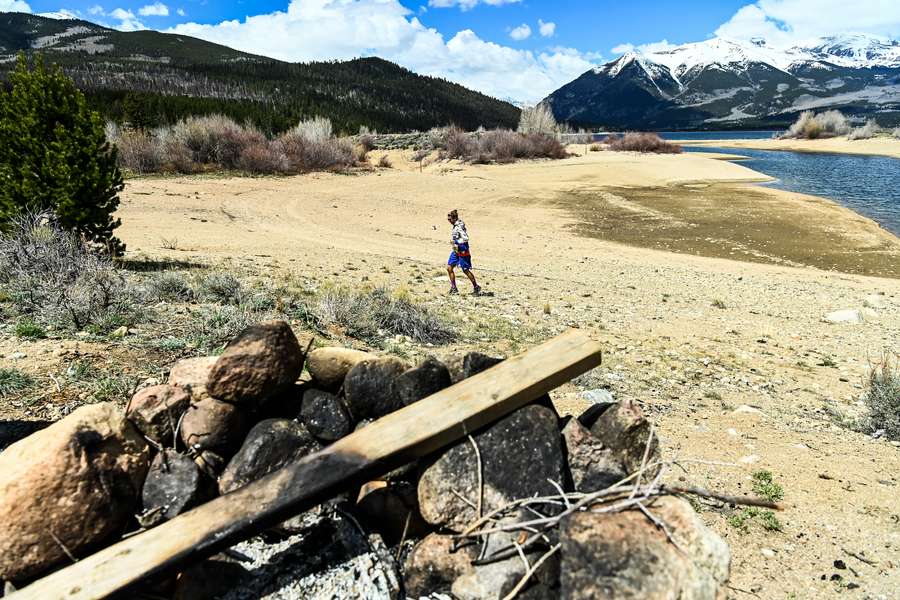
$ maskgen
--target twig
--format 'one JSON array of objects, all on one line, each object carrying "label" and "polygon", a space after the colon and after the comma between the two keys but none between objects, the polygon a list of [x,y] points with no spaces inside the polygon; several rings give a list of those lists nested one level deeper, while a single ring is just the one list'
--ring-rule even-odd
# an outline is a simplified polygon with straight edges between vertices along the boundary
[{"label": "twig", "polygon": [[477,507],[476,511],[477,513],[476,518],[480,519],[483,515],[483,466],[479,449],[477,444],[472,436],[468,434],[468,438],[474,450],[477,463],[477,484],[479,492],[478,491]]},{"label": "twig", "polygon": [[456,490],[451,488],[449,491],[473,509],[477,511],[477,506],[472,502],[468,499],[464,497],[461,493]]},{"label": "twig", "polygon": [[565,502],[566,508],[570,508],[570,503],[567,496],[562,488],[558,483],[553,480],[548,478],[547,480],[559,493]]},{"label": "twig", "polygon": [[518,542],[514,542],[514,546],[525,566],[526,572],[530,570],[531,566],[521,546]]},{"label": "twig", "polygon": [[561,548],[561,544],[559,543],[554,546],[539,559],[535,563],[523,576],[510,592],[502,600],[511,600],[516,597],[531,577],[541,565]]},{"label": "twig", "polygon": [[400,540],[397,546],[397,552],[396,550],[395,560],[399,562],[402,549],[404,543],[407,535],[412,513],[411,511],[407,511],[407,515],[405,521],[404,526]]},{"label": "twig", "polygon": [[54,383],[58,393],[61,393],[61,385],[58,379],[51,373],[49,376]]},{"label": "twig", "polygon": [[78,560],[63,543],[52,531],[48,529],[49,534],[55,542],[63,551],[66,555],[73,563],[78,562]]},{"label": "twig", "polygon": [[841,550],[848,555],[859,560],[864,563],[871,566],[877,566],[878,562],[867,558],[849,550],[844,547],[841,547]]},{"label": "twig", "polygon": [[643,503],[639,502],[636,504],[646,517],[659,529],[663,531],[669,541],[679,552],[685,556],[688,556],[688,554],[675,539],[669,528],[667,526],[664,521],[655,516]]},{"label": "twig", "polygon": [[649,457],[654,434],[654,429],[653,424],[651,421],[647,441],[645,446],[640,468],[639,469],[636,483],[633,489],[630,497],[634,497],[640,487],[642,475],[646,468]]}]

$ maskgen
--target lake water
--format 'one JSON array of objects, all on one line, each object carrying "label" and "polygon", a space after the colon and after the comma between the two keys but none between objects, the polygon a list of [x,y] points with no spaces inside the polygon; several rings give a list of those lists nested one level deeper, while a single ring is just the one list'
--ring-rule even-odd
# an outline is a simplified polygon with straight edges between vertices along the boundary
[{"label": "lake water", "polygon": [[672,140],[696,141],[713,140],[746,140],[769,139],[784,131],[768,130],[762,130],[760,131],[700,131],[678,132],[660,132],[659,134],[662,138]]},{"label": "lake water", "polygon": [[877,222],[886,229],[900,236],[900,160],[887,157],[781,151],[770,151],[705,147],[699,148],[685,147],[688,152],[715,152],[737,154],[750,158],[740,163],[754,170],[776,178],[775,182],[763,184],[782,189],[829,198]]}]

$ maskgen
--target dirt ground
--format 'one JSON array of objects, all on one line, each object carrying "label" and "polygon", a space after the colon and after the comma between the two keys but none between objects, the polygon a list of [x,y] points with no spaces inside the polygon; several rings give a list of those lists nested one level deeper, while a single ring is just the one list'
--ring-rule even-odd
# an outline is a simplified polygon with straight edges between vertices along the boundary
[{"label": "dirt ground", "polygon": [[[736,494],[750,493],[752,472],[767,469],[784,488],[783,531],[766,531],[753,521],[745,533],[726,522],[736,511],[730,506],[699,503],[703,519],[727,539],[733,551],[731,598],[900,598],[900,445],[851,431],[839,422],[864,414],[860,397],[871,360],[900,345],[900,241],[865,219],[822,199],[751,186],[766,178],[738,164],[698,155],[654,156],[590,152],[562,161],[493,166],[409,163],[406,152],[388,152],[395,168],[355,174],[314,174],[289,178],[185,177],[131,179],[124,191],[119,232],[132,257],[232,265],[274,278],[283,273],[302,274],[323,282],[404,287],[410,295],[463,321],[485,314],[518,330],[528,328],[550,334],[571,326],[587,329],[607,347],[603,366],[580,383],[640,401],[655,421],[667,455],[684,459],[684,470],[670,475],[681,482]],[[475,298],[464,284],[459,297],[448,297],[444,266],[449,250],[446,212],[456,207],[469,227],[477,276],[493,296]],[[508,352],[516,348],[486,332],[458,342],[454,348]],[[570,384],[553,396],[560,409],[576,413],[588,404]],[[828,324],[822,316],[838,309],[860,309],[866,320],[857,324]]]}]

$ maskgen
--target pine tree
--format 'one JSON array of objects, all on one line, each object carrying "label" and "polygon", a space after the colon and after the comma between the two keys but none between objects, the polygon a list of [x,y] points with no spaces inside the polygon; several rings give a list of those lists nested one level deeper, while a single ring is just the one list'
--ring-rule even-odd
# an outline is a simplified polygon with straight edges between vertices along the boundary
[{"label": "pine tree", "polygon": [[53,211],[63,226],[77,232],[89,241],[101,244],[112,252],[119,253],[125,248],[112,234],[121,222],[112,216],[119,203],[118,192],[124,188],[121,174],[116,164],[116,150],[107,142],[103,120],[98,113],[89,109],[83,95],[58,67],[46,68],[42,56],[36,56],[32,70],[24,54],[19,54],[16,70],[9,75],[11,90],[0,92],[0,225],[7,223],[10,218],[25,211]]}]

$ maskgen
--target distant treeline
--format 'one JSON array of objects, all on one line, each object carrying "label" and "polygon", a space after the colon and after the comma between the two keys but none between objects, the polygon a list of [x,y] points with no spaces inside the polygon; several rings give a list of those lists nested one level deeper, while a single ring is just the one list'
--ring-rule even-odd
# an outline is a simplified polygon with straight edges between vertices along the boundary
[{"label": "distant treeline", "polygon": [[285,131],[304,118],[322,116],[331,119],[336,132],[354,134],[363,126],[383,132],[423,131],[451,123],[472,131],[480,126],[514,128],[519,119],[519,108],[439,78],[423,77],[384,60],[371,58],[350,61],[295,64],[263,60],[230,61],[226,63],[184,64],[130,61],[116,64],[86,61],[83,53],[53,53],[48,58],[59,63],[85,93],[91,106],[115,122],[147,127],[171,124],[190,115],[224,114],[240,122],[248,121],[264,131],[274,134]]}]

